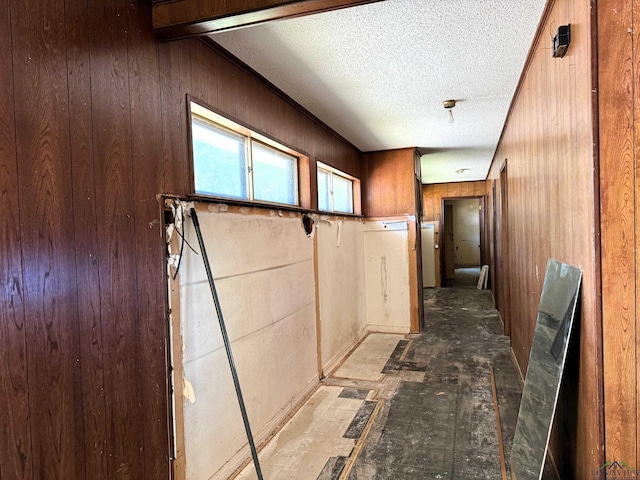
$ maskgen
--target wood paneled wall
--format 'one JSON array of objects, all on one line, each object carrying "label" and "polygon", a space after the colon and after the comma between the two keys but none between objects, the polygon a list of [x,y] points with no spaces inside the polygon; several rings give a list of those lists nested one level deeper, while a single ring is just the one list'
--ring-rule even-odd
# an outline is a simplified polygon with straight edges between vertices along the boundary
[{"label": "wood paneled wall", "polygon": [[0,226],[0,396],[4,399],[0,414],[0,477],[4,479],[33,478],[86,479],[168,479],[169,461],[165,256],[159,193],[189,194],[186,95],[192,95],[281,142],[308,154],[314,167],[316,159],[361,178],[359,152],[270,87],[197,39],[162,44],[151,34],[151,6],[143,0],[124,2],[115,0],[51,2],[45,6],[33,1],[0,0],[0,192],[5,214]]},{"label": "wood paneled wall", "polygon": [[442,218],[442,198],[472,197],[481,197],[487,194],[487,187],[485,181],[476,181],[474,182],[460,182],[437,184],[431,184],[423,185],[422,189],[423,193],[423,221],[440,221]]},{"label": "wood paneled wall", "polygon": [[613,5],[603,2],[598,3],[598,64],[600,147],[601,253],[604,378],[604,402],[606,459],[622,460],[634,468],[640,467],[640,447],[639,443],[640,407],[638,401],[640,328],[638,321],[640,310],[640,260],[638,254],[640,246],[640,222],[638,215],[640,204],[640,171],[638,167],[640,147],[640,88],[638,84],[640,55],[639,51],[640,39],[640,0],[623,0]]},{"label": "wood paneled wall", "polygon": [[417,210],[414,178],[416,174],[415,148],[406,148],[394,150],[368,153],[363,154],[364,174],[368,181],[363,189],[363,213],[365,217],[385,217],[401,215],[415,215]]},{"label": "wood paneled wall", "polygon": [[[603,465],[602,416],[601,324],[598,301],[596,233],[597,229],[596,172],[596,154],[593,150],[593,123],[592,90],[596,85],[592,75],[592,33],[591,2],[587,0],[558,0],[550,2],[532,49],[531,57],[511,110],[489,174],[489,185],[496,181],[496,193],[500,194],[500,171],[506,159],[508,189],[507,258],[509,277],[507,281],[513,352],[522,371],[526,371],[546,265],[549,257],[580,267],[583,273],[581,312],[569,360],[569,365],[554,427],[550,450],[563,478],[591,478],[591,471]],[[549,32],[571,23],[571,44],[565,58],[552,58]]]}]

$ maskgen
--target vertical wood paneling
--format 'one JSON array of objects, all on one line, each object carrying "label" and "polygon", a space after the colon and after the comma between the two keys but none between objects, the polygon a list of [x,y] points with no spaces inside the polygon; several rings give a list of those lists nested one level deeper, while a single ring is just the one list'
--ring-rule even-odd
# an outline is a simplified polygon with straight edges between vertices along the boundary
[{"label": "vertical wood paneling", "polygon": [[44,6],[37,2],[14,3],[12,7],[12,23],[14,79],[16,134],[23,276],[29,395],[29,414],[31,419],[33,472],[35,478],[65,479],[82,477],[84,473],[84,448],[81,381],[78,344],[76,284],[71,180],[68,174],[71,167],[70,158],[64,5],[53,2]]},{"label": "vertical wood paneling", "polygon": [[92,121],[89,37],[89,13],[86,3],[70,2],[66,6],[67,65],[69,88],[69,116],[71,175],[73,188],[73,210],[74,220],[76,273],[80,287],[77,292],[78,312],[78,326],[81,354],[84,427],[85,444],[84,448],[86,477],[98,480],[107,479],[106,460],[106,418],[105,414],[103,344],[100,297],[99,258],[97,231],[94,157]]},{"label": "vertical wood paneling", "polygon": [[158,47],[151,32],[146,28],[150,12],[149,5],[130,3],[127,11],[129,38],[128,46],[131,131],[131,156],[133,163],[133,216],[135,220],[135,242],[138,342],[146,348],[139,349],[140,379],[142,390],[142,404],[144,443],[144,478],[164,478],[169,471],[168,408],[166,401],[168,390],[167,347],[166,341],[168,326],[165,318],[167,293],[164,283],[160,281],[166,271],[165,267],[164,236],[160,201],[154,197],[163,190],[162,139],[162,111]]},{"label": "vertical wood paneling", "polygon": [[598,8],[598,24],[599,38],[609,38],[607,42],[599,42],[598,53],[599,70],[600,154],[601,238],[603,337],[605,423],[606,459],[623,460],[632,466],[636,467],[637,429],[637,368],[636,321],[635,194],[634,88],[633,37],[629,32],[633,27],[633,1],[629,0]]},{"label": "vertical wood paneling", "polygon": [[440,184],[429,184],[423,185],[422,190],[424,210],[423,220],[427,221],[440,221],[442,217],[441,207],[443,198],[483,196],[488,193],[486,181],[476,181],[474,182],[459,182]]},{"label": "vertical wood paneling", "polygon": [[89,2],[91,15],[101,20],[96,25],[91,44],[91,71],[94,145],[95,149],[96,194],[100,201],[97,206],[98,234],[100,254],[101,316],[103,332],[108,457],[107,462],[108,479],[144,478],[144,428],[141,390],[142,386],[139,354],[137,289],[133,191],[133,169],[129,70],[127,48],[127,4],[116,0],[96,1]]},{"label": "vertical wood paneling", "polygon": [[[505,253],[497,246],[492,266],[506,261],[509,271],[508,285],[499,276],[498,297],[506,306],[512,320],[512,348],[521,370],[526,370],[547,259],[551,257],[580,267],[584,271],[578,346],[571,351],[576,355],[573,375],[567,377],[551,439],[550,451],[563,478],[590,478],[591,471],[604,464],[601,407],[601,395],[603,378],[600,343],[600,315],[598,303],[597,231],[596,164],[592,135],[593,114],[591,97],[596,81],[591,75],[592,60],[591,43],[591,3],[587,0],[557,0],[549,4],[528,64],[508,118],[488,179],[496,182],[496,195],[501,196],[500,167],[508,158],[508,203],[506,232],[497,231],[496,236],[504,235],[508,243]],[[550,54],[548,32],[569,22],[572,30],[572,41],[567,56],[555,60]],[[598,38],[612,44],[616,43],[598,31]],[[501,231],[500,215],[497,211],[495,221]],[[511,298],[501,298],[508,291]],[[501,202],[496,198],[497,210]]]},{"label": "vertical wood paneling", "polygon": [[15,142],[14,106],[11,12],[8,0],[1,0],[0,5],[0,64],[4,70],[0,78],[0,200],[4,209],[4,218],[0,225],[0,318],[0,395],[4,401],[0,413],[0,478],[32,478],[31,420],[29,415],[27,361],[20,234],[16,147]]},{"label": "vertical wood paneling", "polygon": [[191,81],[190,46],[189,42],[172,42],[158,45],[159,53],[159,61],[162,66],[161,85],[161,94],[163,165],[164,176],[162,184],[164,188],[164,193],[183,195],[189,194],[190,182],[190,171],[186,161],[177,161],[188,158],[186,93],[191,90]]},{"label": "vertical wood paneling", "polygon": [[640,468],[640,253],[640,220],[639,216],[640,208],[640,195],[638,191],[640,187],[640,159],[638,155],[640,148],[640,87],[637,80],[640,70],[640,0],[633,0],[633,25],[634,47],[633,67],[634,79],[633,101],[634,109],[634,153],[635,183],[634,187],[635,195],[635,243],[634,248],[635,260],[635,351],[636,363],[635,367],[636,387],[636,404],[635,408],[636,414],[636,468]]},{"label": "vertical wood paneling", "polygon": [[[118,479],[169,478],[169,454],[165,257],[158,193],[189,194],[186,95],[193,95],[247,124],[308,153],[312,167],[320,156],[329,164],[362,179],[359,152],[246,69],[197,39],[164,44],[151,35],[149,7],[144,0],[74,0],[42,3],[0,0],[0,197],[5,207],[5,220],[0,226],[0,290],[0,393],[5,399],[0,414],[0,478]],[[315,186],[314,168],[309,182]]]}]

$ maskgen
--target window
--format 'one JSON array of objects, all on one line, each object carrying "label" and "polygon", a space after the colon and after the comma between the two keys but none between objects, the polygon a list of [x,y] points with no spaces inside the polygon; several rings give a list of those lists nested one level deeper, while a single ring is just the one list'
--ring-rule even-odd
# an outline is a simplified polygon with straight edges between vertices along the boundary
[{"label": "window", "polygon": [[196,194],[289,205],[299,205],[298,194],[298,156],[288,149],[265,137],[255,133],[220,116],[191,101],[191,129],[192,135],[194,188]]},{"label": "window", "polygon": [[353,193],[354,179],[345,174],[318,162],[318,209],[324,211],[329,211],[345,213],[354,213]]}]

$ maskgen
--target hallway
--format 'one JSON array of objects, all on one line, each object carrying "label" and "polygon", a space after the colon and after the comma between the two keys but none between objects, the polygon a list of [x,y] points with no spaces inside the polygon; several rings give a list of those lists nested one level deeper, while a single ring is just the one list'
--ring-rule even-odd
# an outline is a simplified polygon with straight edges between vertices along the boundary
[{"label": "hallway", "polygon": [[[508,460],[521,391],[517,372],[511,360],[508,337],[504,336],[489,291],[475,289],[479,269],[458,269],[454,286],[447,288],[425,289],[425,325],[422,333],[417,335],[370,334],[338,369],[329,376],[307,402],[261,451],[260,456],[264,478],[283,479],[419,479],[428,478],[451,479],[501,479],[500,456],[490,370],[492,364],[495,373],[505,455]],[[253,465],[248,465],[237,478],[256,478]]]}]

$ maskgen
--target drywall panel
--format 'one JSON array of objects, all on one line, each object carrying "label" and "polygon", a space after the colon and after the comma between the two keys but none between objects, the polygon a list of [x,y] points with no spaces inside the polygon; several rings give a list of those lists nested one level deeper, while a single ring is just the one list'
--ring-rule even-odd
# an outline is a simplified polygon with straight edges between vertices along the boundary
[{"label": "drywall panel", "polygon": [[364,224],[360,221],[337,220],[335,221],[321,220],[316,225],[318,256],[319,307],[321,327],[321,359],[324,372],[329,373],[362,336],[366,325],[364,266]]},{"label": "drywall panel", "polygon": [[[315,297],[313,251],[313,239],[306,236],[299,214],[265,216],[199,211],[198,215],[223,312],[253,433],[258,440],[272,430],[274,419],[297,400],[317,381]],[[243,460],[245,455],[237,455],[247,442],[217,318],[201,257],[185,247],[180,274],[180,309],[185,395],[183,416],[186,458],[186,477],[196,479],[225,478],[234,465],[226,465],[230,460],[237,462]],[[186,238],[190,245],[197,247],[198,243],[191,220],[185,222]]]},{"label": "drywall panel", "polygon": [[480,205],[479,201],[476,197],[475,199],[464,199],[452,201],[453,209],[453,226],[454,248],[454,263],[456,267],[480,266],[480,220],[479,209]]},{"label": "drywall panel", "polygon": [[430,223],[423,223],[421,228],[422,242],[423,275],[423,287],[436,287],[436,251],[435,234],[436,226],[434,221]]},{"label": "drywall panel", "polygon": [[365,272],[367,323],[370,330],[403,333],[408,333],[410,328],[410,295],[408,245],[408,225],[406,221],[365,223],[364,236]]}]

